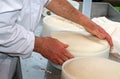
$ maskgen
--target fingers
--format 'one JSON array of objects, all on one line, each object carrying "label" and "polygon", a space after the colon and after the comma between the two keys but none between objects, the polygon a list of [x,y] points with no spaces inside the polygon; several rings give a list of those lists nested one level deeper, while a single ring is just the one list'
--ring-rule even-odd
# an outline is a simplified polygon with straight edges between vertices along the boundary
[{"label": "fingers", "polygon": [[70,45],[66,44],[64,44],[64,43],[56,39],[55,39],[57,43],[58,41],[59,45],[60,46],[66,48]]},{"label": "fingers", "polygon": [[99,39],[106,39],[108,42],[111,48],[113,45],[113,44],[111,36],[106,32],[102,33],[103,35],[103,37]]},{"label": "fingers", "polygon": [[93,31],[95,35],[96,36],[101,39],[105,39],[105,35],[101,32],[98,30],[94,30],[96,31]]},{"label": "fingers", "polygon": [[53,60],[52,58],[51,62],[53,62],[54,64],[61,65],[62,65],[63,61],[60,59],[57,58]]},{"label": "fingers", "polygon": [[112,38],[110,36],[106,36],[106,40],[107,40],[111,48],[113,45]]},{"label": "fingers", "polygon": [[93,34],[94,35],[101,39],[106,39],[108,42],[111,48],[113,45],[113,44],[111,36],[106,32],[102,29],[97,29],[92,32]]},{"label": "fingers", "polygon": [[42,45],[41,48],[42,46],[41,51],[43,53],[41,53],[43,56],[51,61],[56,64],[60,64],[61,65],[62,64],[67,60],[73,57],[66,49],[68,46],[68,45],[63,43],[56,39],[55,38],[47,37],[48,38],[44,38],[44,44],[42,41]]},{"label": "fingers", "polygon": [[97,35],[96,36],[101,39],[106,39],[108,42],[111,48],[113,45],[113,44],[111,36],[107,35],[109,34],[101,35],[103,34],[99,35],[101,34]]},{"label": "fingers", "polygon": [[64,62],[60,64],[62,64],[69,59],[73,58],[74,56],[71,54],[67,51],[67,50],[61,53],[57,53],[61,55],[57,55],[61,58],[61,60]]},{"label": "fingers", "polygon": [[66,49],[64,50],[60,51],[62,52],[57,52],[55,56],[54,54],[54,58],[53,56],[52,59],[53,63],[61,65],[66,61],[74,57],[72,54],[70,54]]},{"label": "fingers", "polygon": [[59,43],[59,47],[55,48],[58,49],[54,52],[58,52],[56,54],[56,63],[61,65],[66,61],[69,59],[73,58],[73,55],[69,52],[68,52],[66,48],[68,47],[68,45],[61,42],[56,39],[56,41]]}]

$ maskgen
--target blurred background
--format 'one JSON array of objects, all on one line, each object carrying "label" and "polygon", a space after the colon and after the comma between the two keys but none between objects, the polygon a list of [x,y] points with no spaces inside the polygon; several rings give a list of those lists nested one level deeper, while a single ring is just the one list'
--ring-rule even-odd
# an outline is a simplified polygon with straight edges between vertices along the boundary
[{"label": "blurred background", "polygon": [[[94,2],[107,2],[111,4],[113,5],[111,6],[114,6],[116,10],[120,12],[120,0],[91,0]],[[79,2],[84,0],[73,0]]]}]

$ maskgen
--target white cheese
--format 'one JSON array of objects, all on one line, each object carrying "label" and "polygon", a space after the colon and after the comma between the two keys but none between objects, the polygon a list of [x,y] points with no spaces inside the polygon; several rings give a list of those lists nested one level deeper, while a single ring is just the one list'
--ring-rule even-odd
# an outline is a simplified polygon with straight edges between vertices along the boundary
[{"label": "white cheese", "polygon": [[82,55],[91,55],[92,54],[93,55],[97,53],[103,53],[105,49],[106,50],[107,49],[108,50],[109,49],[109,45],[107,41],[105,40],[101,40],[96,37],[92,36],[86,36],[78,33],[70,32],[52,32],[51,35],[51,37],[55,38],[66,44],[70,45],[69,46],[67,49],[74,55],[79,55],[77,56]]},{"label": "white cheese", "polygon": [[[68,73],[63,75],[65,75],[69,74],[72,78],[70,79],[120,79],[120,63],[117,63],[117,62],[102,58],[79,58],[81,59],[76,59],[70,62],[65,64],[63,70],[64,68],[65,73]],[[61,78],[64,79],[66,78]]]},{"label": "white cheese", "polygon": [[50,33],[54,31],[69,31],[81,33],[86,35],[90,35],[91,34],[87,32],[84,27],[76,23],[71,21],[59,16],[55,15],[51,16],[46,16],[43,20],[43,25],[42,36],[49,36]]}]

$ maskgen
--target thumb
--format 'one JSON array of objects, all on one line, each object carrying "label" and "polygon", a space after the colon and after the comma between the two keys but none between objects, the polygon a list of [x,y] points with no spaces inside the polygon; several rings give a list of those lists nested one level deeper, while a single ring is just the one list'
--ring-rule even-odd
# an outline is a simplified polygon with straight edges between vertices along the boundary
[{"label": "thumb", "polygon": [[64,48],[66,48],[70,46],[68,44],[64,44]]},{"label": "thumb", "polygon": [[69,45],[62,42],[58,40],[61,46],[63,46],[65,48],[69,47]]}]

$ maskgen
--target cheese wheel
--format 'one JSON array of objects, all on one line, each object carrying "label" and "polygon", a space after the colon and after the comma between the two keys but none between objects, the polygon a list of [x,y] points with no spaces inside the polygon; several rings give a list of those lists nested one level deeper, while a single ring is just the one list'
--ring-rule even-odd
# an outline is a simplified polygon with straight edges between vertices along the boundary
[{"label": "cheese wheel", "polygon": [[50,15],[52,16],[46,16],[43,20],[43,29],[41,35],[42,36],[49,36],[51,32],[56,31],[69,31],[78,32],[86,35],[90,35],[90,33],[86,31],[84,27],[76,23],[71,21],[59,16],[55,15]]},{"label": "cheese wheel", "polygon": [[75,58],[77,59],[69,60],[63,64],[62,79],[68,79],[68,77],[70,77],[69,79],[120,79],[120,63],[110,60],[103,58]]},{"label": "cheese wheel", "polygon": [[105,40],[101,40],[96,37],[92,36],[86,36],[78,33],[70,32],[52,32],[51,35],[51,37],[55,38],[64,43],[69,45],[70,46],[66,49],[68,50],[74,55],[76,56],[79,55],[77,56],[82,55],[86,55],[91,56],[96,55],[102,53],[107,53],[103,51],[106,51],[106,49],[108,54],[109,52],[109,45],[107,41]]},{"label": "cheese wheel", "polygon": [[84,29],[83,26],[82,26],[71,21],[59,16],[55,15],[53,16],[47,16],[47,19],[45,19],[45,23],[54,27],[55,27],[67,30],[77,30]]}]

